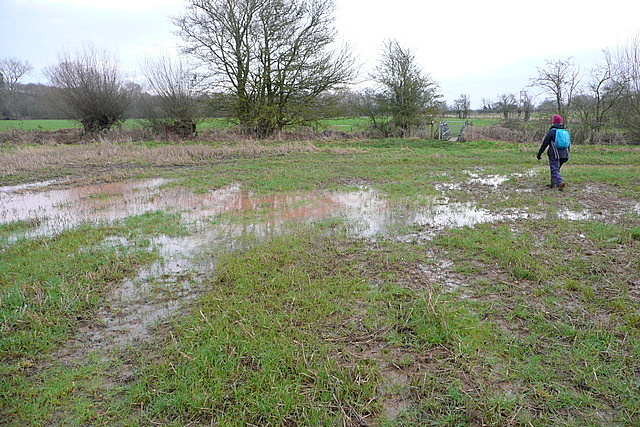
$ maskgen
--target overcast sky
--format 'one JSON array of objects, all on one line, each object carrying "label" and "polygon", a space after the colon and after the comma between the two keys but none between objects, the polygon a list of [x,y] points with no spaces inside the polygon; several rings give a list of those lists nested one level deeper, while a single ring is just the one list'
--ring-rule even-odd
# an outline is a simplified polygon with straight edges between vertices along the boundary
[{"label": "overcast sky", "polygon": [[[336,23],[340,40],[351,45],[357,59],[363,64],[362,77],[366,77],[379,58],[384,41],[393,38],[413,52],[419,65],[439,84],[446,100],[450,103],[461,94],[470,95],[473,107],[479,107],[482,98],[495,99],[502,93],[517,93],[528,85],[530,78],[537,74],[536,68],[544,65],[545,61],[571,57],[585,70],[603,59],[602,50],[608,48],[614,51],[640,32],[640,3],[636,0],[611,0],[596,3],[583,0],[538,0],[534,1],[502,0],[458,0],[442,1],[420,0],[334,0],[336,7]],[[47,83],[41,69],[55,64],[62,53],[73,54],[85,45],[107,50],[120,60],[122,68],[130,78],[140,80],[140,65],[144,59],[175,51],[180,42],[170,18],[181,14],[185,7],[185,0],[0,0],[0,59],[15,58],[33,64],[34,72],[22,81]],[[537,101],[542,101],[535,89],[528,88]]]}]

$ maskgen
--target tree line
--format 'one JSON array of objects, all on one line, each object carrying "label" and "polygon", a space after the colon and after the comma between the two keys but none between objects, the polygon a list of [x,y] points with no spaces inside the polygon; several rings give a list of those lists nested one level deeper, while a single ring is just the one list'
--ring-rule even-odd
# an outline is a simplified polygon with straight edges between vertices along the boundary
[{"label": "tree line", "polygon": [[[525,121],[529,120],[533,111],[536,110],[552,114],[560,114],[571,127],[576,140],[585,143],[599,143],[609,141],[615,132],[620,132],[628,139],[636,142],[640,141],[640,34],[614,54],[604,49],[602,60],[587,70],[582,70],[574,63],[573,58],[562,58],[554,60],[546,60],[544,65],[537,68],[537,75],[531,78],[529,88],[539,88],[548,97],[536,107],[533,102],[530,93],[524,89],[518,95],[509,93],[499,95],[496,100],[482,99],[482,111],[491,111],[501,114],[504,119],[521,118]],[[462,95],[455,101],[454,109],[461,117],[466,113],[465,107],[469,99]]]},{"label": "tree line", "polygon": [[[241,131],[261,137],[268,136],[291,126],[302,125],[327,117],[364,115],[369,117],[371,126],[382,135],[404,137],[427,131],[437,117],[445,111],[452,111],[465,119],[470,113],[470,97],[463,94],[449,106],[444,102],[437,83],[420,67],[413,53],[394,39],[383,43],[379,63],[369,75],[372,84],[363,89],[353,89],[357,76],[357,65],[348,47],[336,47],[333,0],[188,0],[183,14],[173,19],[183,42],[181,56],[177,58],[163,57],[147,61],[143,66],[145,78],[144,87],[124,78],[115,59],[107,52],[87,47],[73,55],[61,55],[58,64],[45,68],[48,85],[20,84],[20,80],[32,70],[31,64],[13,58],[0,60],[0,118],[70,118],[80,121],[85,133],[97,133],[110,129],[130,117],[146,118],[158,130],[169,129],[184,136],[192,135],[200,117],[223,116],[235,121]],[[621,127],[631,138],[640,139],[640,40],[636,38],[614,55],[604,51],[604,60],[585,73],[569,58],[547,61],[519,94],[500,94],[495,101],[482,99],[483,111],[497,112],[507,120],[516,117],[528,121],[536,107],[528,89],[539,88],[549,98],[538,106],[562,115],[577,128],[579,140],[598,143],[612,127]]]}]

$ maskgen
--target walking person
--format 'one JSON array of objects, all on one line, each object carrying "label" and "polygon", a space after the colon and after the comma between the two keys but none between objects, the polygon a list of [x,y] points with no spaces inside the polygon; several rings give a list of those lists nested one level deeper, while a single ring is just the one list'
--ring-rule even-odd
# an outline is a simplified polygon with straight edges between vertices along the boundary
[{"label": "walking person", "polygon": [[549,162],[551,181],[549,188],[556,188],[561,191],[563,191],[565,187],[565,183],[560,173],[561,166],[568,161],[570,149],[568,146],[565,148],[559,148],[556,142],[556,134],[559,129],[564,129],[563,118],[559,115],[554,115],[552,119],[552,126],[548,131],[537,153],[537,159],[540,160],[543,153],[547,150]]}]

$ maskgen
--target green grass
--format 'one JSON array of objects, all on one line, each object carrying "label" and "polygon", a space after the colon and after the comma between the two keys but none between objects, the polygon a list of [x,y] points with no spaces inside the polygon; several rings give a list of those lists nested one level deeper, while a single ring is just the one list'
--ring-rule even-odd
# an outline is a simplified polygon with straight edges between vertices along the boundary
[{"label": "green grass", "polygon": [[[576,425],[630,424],[638,415],[637,379],[625,373],[636,370],[639,347],[637,324],[626,317],[640,308],[639,302],[627,298],[613,306],[605,294],[584,295],[564,282],[581,279],[600,262],[596,259],[579,268],[533,257],[524,247],[514,254],[507,249],[517,243],[529,243],[531,238],[503,227],[488,225],[449,233],[432,243],[413,245],[383,242],[372,247],[320,228],[277,238],[224,259],[209,292],[191,314],[173,325],[171,342],[159,356],[152,355],[147,368],[130,391],[129,400],[142,403],[144,418],[155,423],[274,424],[326,425],[338,423],[344,412],[363,418],[381,412],[382,391],[392,379],[384,368],[386,359],[418,373],[406,383],[396,384],[396,392],[415,403],[394,422],[403,425],[491,424]],[[476,296],[469,299],[435,291],[433,287],[411,285],[407,267],[429,261],[428,251],[443,251],[457,259],[473,259],[488,268],[495,264],[504,270],[503,280],[517,284],[502,288],[496,305],[494,285],[489,281],[466,290]],[[541,250],[557,257],[561,251],[552,243],[564,233],[578,233],[581,226],[545,230],[544,236],[550,243]],[[620,228],[609,230],[623,239],[618,249],[637,253],[638,245]],[[588,315],[592,312],[610,313],[614,317],[604,325]],[[532,293],[523,293],[523,279],[531,283]],[[601,282],[595,276],[586,286],[598,288]],[[378,348],[382,356],[359,352]],[[420,362],[424,356],[432,361],[429,369]],[[573,243],[561,250],[580,250]],[[631,259],[633,270],[638,268],[638,259]],[[466,277],[471,284],[476,273]]]},{"label": "green grass", "polygon": [[13,130],[22,131],[54,131],[62,129],[81,129],[81,124],[78,122],[73,120],[51,119],[40,119],[36,120],[0,120],[0,132],[4,132]]},{"label": "green grass", "polygon": [[[78,121],[61,119],[35,119],[31,120],[0,120],[0,132],[4,132],[13,130],[22,131],[55,131],[65,129],[81,129],[82,127]],[[361,128],[366,125],[366,119],[360,118],[348,118],[344,119],[334,119],[321,121],[320,126],[321,129],[331,128],[337,130],[350,131]],[[222,129],[223,130],[234,126],[234,122],[224,118],[208,118],[198,123],[198,130]],[[125,129],[130,129],[139,128],[144,126],[144,120],[138,119],[127,119],[122,126]]]},{"label": "green grass", "polygon": [[[73,120],[51,119],[35,119],[33,120],[0,120],[0,132],[4,132],[12,130],[25,131],[52,131],[64,129],[81,129],[81,124],[77,121]],[[333,129],[331,130],[350,132],[366,129],[370,121],[365,117],[354,117],[352,118],[344,118],[326,119],[320,120],[315,126],[318,130]],[[202,131],[213,129],[227,129],[235,125],[233,121],[225,118],[207,118],[198,123],[198,130]],[[123,125],[123,129],[130,129],[142,127],[144,124],[144,120],[138,119],[127,119]]]},{"label": "green grass", "polygon": [[466,119],[474,126],[489,126],[496,125],[502,122],[502,119],[490,118],[474,117],[473,117]]},{"label": "green grass", "polygon": [[332,346],[325,341],[321,330],[330,329],[336,317],[342,317],[354,309],[344,301],[359,301],[366,292],[366,282],[352,274],[350,266],[339,262],[335,251],[339,250],[327,236],[319,246],[316,233],[302,233],[295,236],[275,239],[242,253],[224,259],[219,274],[210,286],[210,290],[193,312],[199,314],[186,318],[175,326],[176,339],[163,350],[162,362],[151,366],[131,391],[130,400],[142,403],[148,420],[180,420],[206,423],[279,425],[291,422],[308,425],[333,424],[341,420],[343,407],[366,413],[370,408],[369,396],[375,392],[375,384],[363,380],[376,375],[364,366],[344,367],[331,359]]},{"label": "green grass", "polygon": [[[147,264],[157,257],[156,252],[147,248],[149,237],[162,234],[179,235],[185,233],[182,225],[174,223],[179,217],[157,213],[128,218],[125,223],[112,226],[83,226],[62,232],[54,237],[44,237],[32,239],[20,238],[10,243],[5,242],[0,253],[0,331],[0,413],[38,425],[52,414],[47,410],[61,401],[51,395],[70,393],[79,374],[67,371],[63,366],[53,366],[54,374],[45,368],[35,375],[30,369],[37,360],[44,360],[74,334],[80,324],[91,322],[106,293],[115,284],[134,274],[140,266]],[[1,226],[0,230],[4,236],[29,229],[22,222]],[[131,246],[105,242],[117,236],[130,240]],[[86,377],[88,367],[83,367],[78,370]]]},{"label": "green grass", "polygon": [[[437,200],[474,206],[496,214],[516,210],[528,214],[441,232],[427,239],[431,224],[407,224],[398,233],[368,239],[351,237],[349,224],[338,218],[307,225],[289,223],[285,233],[249,240],[224,252],[212,243],[199,257],[216,268],[203,279],[204,294],[157,327],[151,340],[111,349],[85,348],[71,340],[84,328],[101,328],[95,319],[109,292],[160,256],[151,241],[164,236],[183,237],[193,232],[181,215],[161,210],[133,216],[112,224],[85,225],[50,237],[23,237],[38,226],[37,220],[0,224],[0,417],[6,425],[235,425],[461,425],[634,425],[639,417],[640,304],[637,279],[640,275],[639,151],[632,147],[577,147],[562,174],[569,185],[565,192],[544,190],[549,168],[534,159],[537,146],[494,142],[454,143],[392,139],[314,143],[314,150],[279,153],[280,142],[257,143],[275,150],[252,155],[234,153],[230,142],[228,155],[206,156],[207,151],[224,147],[221,143],[172,146],[157,143],[122,146],[144,150],[148,157],[118,157],[102,146],[100,155],[71,157],[77,147],[54,147],[59,163],[0,176],[0,184],[37,181],[52,174],[80,185],[84,179],[171,178],[170,185],[203,194],[234,182],[257,194],[285,196],[308,190],[354,190],[364,185],[380,191],[392,204],[416,209]],[[250,226],[279,209],[267,203],[239,216],[215,216],[210,221]],[[469,183],[469,173],[514,175],[498,188]],[[590,220],[568,220],[559,215],[565,209],[597,215]],[[202,148],[198,155],[171,157],[174,150]],[[28,158],[34,161],[39,151],[29,149]],[[181,280],[196,280],[195,276],[183,274]]]},{"label": "green grass", "polygon": [[[54,131],[66,129],[81,129],[82,125],[77,121],[73,120],[53,119],[35,119],[33,120],[0,120],[0,132],[4,132],[13,130],[22,131]],[[198,130],[215,129],[226,129],[233,125],[230,121],[223,119],[209,118],[198,124]],[[127,119],[122,126],[125,129],[130,129],[139,128],[144,126],[144,121],[139,119]]]},{"label": "green grass", "polygon": [[328,129],[337,131],[350,132],[361,130],[365,130],[370,124],[370,120],[366,117],[343,117],[345,118],[326,119],[320,120],[318,127],[319,131],[320,130]]}]

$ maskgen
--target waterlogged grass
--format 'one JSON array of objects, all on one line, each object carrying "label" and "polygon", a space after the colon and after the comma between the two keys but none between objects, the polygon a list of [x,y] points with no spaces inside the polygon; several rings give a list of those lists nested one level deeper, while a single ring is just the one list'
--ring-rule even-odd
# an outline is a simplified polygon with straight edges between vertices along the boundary
[{"label": "waterlogged grass", "polygon": [[342,366],[330,357],[334,349],[326,340],[328,331],[333,329],[337,318],[347,318],[367,291],[366,282],[353,273],[350,264],[340,262],[341,249],[335,245],[335,239],[306,233],[278,239],[224,259],[219,273],[207,294],[190,315],[176,324],[172,333],[175,339],[164,348],[161,363],[153,363],[133,387],[129,398],[141,404],[148,422],[211,423],[226,425],[280,425],[290,423],[301,425],[337,424],[349,412],[366,414],[371,411],[371,397],[375,392],[374,372],[366,365],[350,367]]},{"label": "waterlogged grass", "polygon": [[[176,316],[159,325],[152,340],[127,347],[76,350],[68,341],[83,327],[96,327],[95,316],[107,293],[159,255],[148,246],[152,236],[185,236],[189,232],[180,215],[160,211],[134,216],[109,226],[85,226],[46,238],[21,238],[39,224],[26,221],[0,225],[0,417],[8,425],[571,425],[634,425],[640,417],[640,282],[640,181],[640,152],[634,147],[576,147],[562,173],[569,186],[565,192],[543,190],[549,178],[546,163],[535,160],[536,146],[495,142],[452,143],[417,140],[375,140],[303,143],[205,144],[172,146],[164,144],[104,145],[92,147],[49,147],[41,153],[50,163],[40,162],[40,149],[11,150],[16,172],[0,176],[0,183],[32,182],[56,176],[76,182],[162,176],[189,192],[206,193],[231,183],[261,194],[288,194],[306,190],[375,188],[400,205],[418,207],[437,199],[498,213],[515,211],[527,214],[439,232],[429,239],[421,238],[432,224],[403,226],[401,237],[391,235],[365,239],[350,238],[349,225],[335,219],[308,226],[294,225],[287,234],[237,245],[243,248],[226,253],[215,250],[201,255],[217,267],[204,281],[205,293]],[[470,183],[470,174],[511,176],[499,187]],[[248,223],[277,206],[262,206],[237,218]],[[572,221],[560,214],[565,210],[590,213]]]},{"label": "waterlogged grass", "polygon": [[[62,402],[73,406],[77,404],[72,395],[76,382],[91,382],[89,367],[79,368],[77,372],[58,366],[51,369],[33,369],[36,364],[42,364],[67,340],[72,336],[81,324],[91,324],[97,308],[103,303],[105,293],[157,257],[156,252],[148,250],[146,240],[149,236],[165,234],[176,236],[185,232],[179,217],[157,213],[128,218],[122,225],[93,227],[88,225],[65,231],[55,236],[30,239],[17,237],[5,242],[0,253],[0,403],[0,412],[4,419],[13,419],[17,425],[27,423],[40,425],[53,414]],[[0,231],[3,236],[14,236],[29,229],[31,224],[21,222],[3,225]],[[119,238],[126,238],[130,244],[117,243]]]},{"label": "waterlogged grass", "polygon": [[130,235],[135,235],[142,238],[164,235],[169,236],[184,236],[188,234],[188,229],[185,224],[181,222],[181,215],[176,213],[169,214],[162,211],[150,211],[142,214],[126,218],[123,222],[125,229],[129,230]]},{"label": "waterlogged grass", "polygon": [[[406,244],[383,241],[373,245],[347,239],[340,233],[321,228],[281,237],[225,258],[209,291],[192,313],[173,325],[169,344],[141,364],[147,365],[127,396],[144,408],[141,415],[147,423],[259,425],[331,425],[375,419],[388,425],[631,425],[640,414],[637,377],[628,374],[638,369],[638,301],[625,295],[623,282],[604,284],[594,271],[602,267],[600,255],[639,253],[640,242],[623,229],[598,230],[595,223],[538,231],[535,224],[520,224],[539,232],[542,241],[504,226],[486,225],[446,234],[430,243]],[[476,269],[463,275],[468,286],[451,293],[415,274],[417,266],[432,262],[433,251],[459,262],[473,259]],[[574,236],[594,226],[594,248],[602,254],[592,258],[564,259],[563,253],[583,250],[576,241],[555,246],[562,236]],[[388,417],[389,403],[400,396],[405,408],[392,419]],[[638,257],[622,255],[627,266],[627,273],[638,272]],[[509,249],[524,244],[517,252]]]},{"label": "waterlogged grass", "polygon": [[[217,186],[221,178],[241,183],[247,189],[263,193],[343,187],[355,184],[371,184],[383,190],[393,197],[408,197],[433,191],[433,183],[441,181],[454,181],[468,178],[465,168],[473,161],[474,167],[481,167],[489,173],[499,172],[504,173],[521,172],[537,165],[534,154],[526,154],[526,147],[492,142],[472,142],[460,144],[419,140],[374,140],[341,143],[339,152],[335,143],[317,143],[319,151],[288,155],[287,157],[264,156],[216,164],[208,170],[195,170],[193,175],[180,171],[180,184],[198,191]],[[171,174],[172,179],[178,175]]]},{"label": "waterlogged grass", "polygon": [[8,223],[0,224],[0,247],[3,247],[7,245],[12,237],[13,236],[18,233],[25,233],[30,230],[34,229],[38,225],[37,221],[14,221]]},{"label": "waterlogged grass", "polygon": [[[468,171],[481,170],[483,174],[514,174],[539,170],[540,182],[548,183],[546,162],[535,160],[538,145],[530,145],[480,141],[463,143],[389,139],[375,140],[304,143],[287,142],[245,143],[204,143],[179,145],[143,144],[108,144],[66,147],[19,147],[4,155],[5,174],[0,177],[0,183],[13,184],[38,179],[84,179],[91,177],[107,180],[154,176],[161,176],[179,180],[178,184],[201,192],[239,181],[248,189],[261,192],[276,192],[370,184],[382,187],[393,196],[409,196],[433,190],[433,182],[457,182],[468,178]],[[590,182],[619,185],[632,196],[639,193],[636,177],[640,175],[640,150],[634,147],[620,147],[614,150],[608,147],[589,146],[576,148],[568,165],[562,170],[568,183],[584,184]],[[96,168],[103,176],[95,176]]]}]

